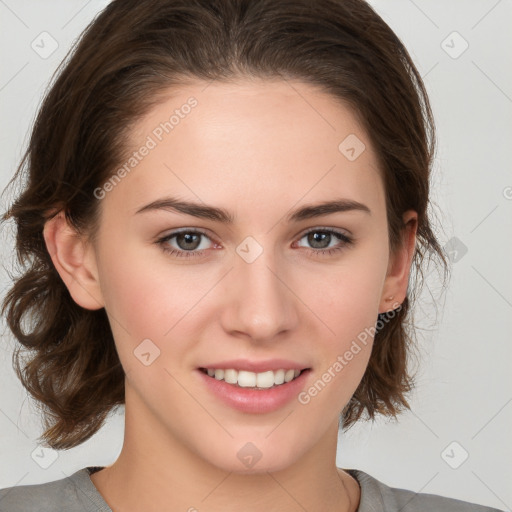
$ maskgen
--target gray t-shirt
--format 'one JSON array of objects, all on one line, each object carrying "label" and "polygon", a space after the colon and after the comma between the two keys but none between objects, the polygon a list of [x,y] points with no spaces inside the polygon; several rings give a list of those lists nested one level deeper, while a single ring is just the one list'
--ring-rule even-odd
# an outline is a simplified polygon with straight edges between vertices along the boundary
[{"label": "gray t-shirt", "polygon": [[[90,479],[90,475],[103,467],[86,467],[66,478],[51,482],[40,484],[11,487],[0,490],[0,512],[112,512],[107,504]],[[474,504],[459,500],[423,493],[389,487],[361,470],[349,469],[343,469],[359,482],[361,489],[361,496],[358,512],[504,512],[497,509]]]}]

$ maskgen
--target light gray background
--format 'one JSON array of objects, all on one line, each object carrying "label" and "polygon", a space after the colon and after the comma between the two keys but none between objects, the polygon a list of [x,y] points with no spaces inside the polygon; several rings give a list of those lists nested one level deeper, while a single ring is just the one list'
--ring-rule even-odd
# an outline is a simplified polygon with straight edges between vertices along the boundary
[{"label": "light gray background", "polygon": [[[512,90],[510,22],[512,18],[511,0],[374,0],[370,2],[402,39],[424,77],[436,117],[439,142],[434,183],[434,198],[438,205],[439,235],[444,246],[448,241],[454,263],[449,291],[438,303],[440,311],[436,324],[431,303],[417,310],[424,330],[419,337],[421,356],[417,387],[411,398],[412,411],[401,415],[398,423],[382,419],[373,424],[361,423],[341,436],[337,462],[342,468],[359,468],[392,486],[458,498],[510,511],[512,506],[512,446],[510,433],[512,424],[511,346],[512,316],[512,175],[507,152],[512,140]],[[27,134],[47,82],[76,37],[108,0],[0,0],[1,39],[0,112],[0,188],[4,188],[22,154]],[[97,435],[76,449],[58,452],[38,448],[36,440],[42,431],[36,408],[18,382],[11,367],[12,342],[3,325],[0,352],[0,488],[60,479],[87,465],[108,465],[117,458],[123,439],[123,409],[114,413],[105,427]],[[30,45],[46,30],[59,44],[53,55],[41,57]],[[13,244],[5,229],[0,236],[2,261],[9,269],[13,256]],[[0,276],[1,297],[8,287],[8,276],[2,268]],[[49,38],[45,40],[45,51],[51,49]]]}]

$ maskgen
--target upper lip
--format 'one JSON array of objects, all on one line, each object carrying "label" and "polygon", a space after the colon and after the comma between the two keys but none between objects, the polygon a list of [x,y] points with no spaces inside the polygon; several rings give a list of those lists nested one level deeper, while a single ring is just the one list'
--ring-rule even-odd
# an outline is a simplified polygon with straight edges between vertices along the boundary
[{"label": "upper lip", "polygon": [[208,363],[201,366],[201,368],[210,369],[231,369],[247,371],[258,373],[266,371],[276,371],[282,369],[287,370],[294,369],[303,370],[308,368],[308,366],[301,363],[283,359],[274,359],[258,361],[253,361],[245,359],[237,359],[233,360],[220,361],[213,363]]}]

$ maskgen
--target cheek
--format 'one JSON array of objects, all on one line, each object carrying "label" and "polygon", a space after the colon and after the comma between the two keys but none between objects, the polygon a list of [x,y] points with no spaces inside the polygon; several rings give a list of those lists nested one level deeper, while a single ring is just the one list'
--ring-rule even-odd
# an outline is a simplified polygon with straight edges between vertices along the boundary
[{"label": "cheek", "polygon": [[321,330],[324,334],[320,337],[322,357],[313,387],[307,389],[304,398],[304,404],[311,402],[313,408],[326,408],[326,402],[341,408],[346,404],[357,387],[366,369],[371,353],[382,289],[387,267],[386,243],[358,252],[356,257],[348,259],[343,266],[333,267],[328,279],[323,280],[324,284],[317,286],[314,293],[309,295],[309,303],[327,328]]},{"label": "cheek", "polygon": [[[123,240],[109,239],[102,248],[100,255],[100,278],[107,311],[114,317],[124,320],[126,329],[147,337],[151,334],[160,337],[168,331],[180,317],[184,315],[191,305],[195,290],[194,277],[181,269],[179,265],[166,264],[165,258],[159,255],[152,247],[142,248],[139,244],[131,243],[128,236]],[[118,255],[115,249],[116,245],[123,248],[122,257]]]},{"label": "cheek", "polygon": [[115,249],[116,243],[113,238],[105,243],[100,254],[99,276],[106,309],[119,355],[125,369],[129,368],[133,361],[130,357],[139,345],[145,340],[151,340],[161,351],[165,335],[183,314],[180,310],[182,287],[172,282],[166,283],[166,278],[157,272],[154,267],[143,258],[140,250],[130,249],[129,244],[123,243],[122,258]]},{"label": "cheek", "polygon": [[333,285],[316,296],[316,305],[321,321],[329,329],[321,328],[322,335],[318,337],[318,357],[313,378],[307,387],[298,397],[298,402],[308,413],[309,418],[328,415],[325,421],[334,420],[351,398],[365,373],[372,350],[375,325],[377,320],[380,291],[375,279],[379,277],[378,267],[373,274],[365,266],[366,272],[361,274],[354,271],[345,273],[341,272]]},{"label": "cheek", "polygon": [[346,342],[348,338],[356,337],[363,329],[375,324],[381,299],[382,289],[386,274],[387,260],[386,250],[377,245],[354,253],[339,265],[333,266],[320,277],[311,275],[307,280],[311,283],[317,283],[316,287],[310,287],[307,295],[308,303],[312,304],[325,324],[330,327],[334,334],[331,338],[338,340],[338,344]]},{"label": "cheek", "polygon": [[[158,255],[154,258],[155,251],[151,250],[150,258],[144,256],[144,251],[140,247],[131,247],[124,241],[123,258],[117,258],[114,239],[109,239],[101,254],[100,278],[105,305],[121,362],[127,372],[133,367],[134,360],[133,355],[144,340],[150,340],[157,347],[152,349],[160,356],[155,361],[157,366],[176,367],[176,361],[186,362],[190,356],[189,352],[194,348],[194,340],[198,339],[197,330],[201,320],[198,315],[204,316],[206,303],[212,303],[212,297],[208,293],[222,277],[223,269],[216,273],[213,269],[208,272],[199,265],[195,271],[192,266],[183,266],[165,261],[165,256]],[[147,346],[151,349],[152,345],[146,341]]]}]

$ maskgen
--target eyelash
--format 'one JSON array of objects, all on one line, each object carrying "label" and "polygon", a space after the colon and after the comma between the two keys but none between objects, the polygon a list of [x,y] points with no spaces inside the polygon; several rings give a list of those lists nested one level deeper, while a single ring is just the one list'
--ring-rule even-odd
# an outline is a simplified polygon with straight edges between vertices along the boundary
[{"label": "eyelash", "polygon": [[[311,255],[324,257],[336,254],[354,244],[353,238],[339,231],[328,228],[312,228],[301,235],[299,240],[311,233],[327,233],[333,235],[339,239],[342,245],[334,248],[326,249],[306,249]],[[190,234],[200,234],[210,239],[206,232],[198,229],[184,229],[179,231],[175,231],[157,240],[156,243],[161,246],[162,250],[169,255],[180,258],[201,257],[204,250],[185,251],[181,250],[171,249],[166,245],[168,241],[183,233]]]}]

